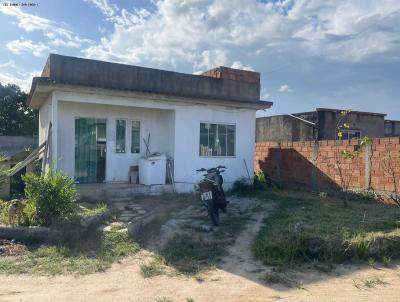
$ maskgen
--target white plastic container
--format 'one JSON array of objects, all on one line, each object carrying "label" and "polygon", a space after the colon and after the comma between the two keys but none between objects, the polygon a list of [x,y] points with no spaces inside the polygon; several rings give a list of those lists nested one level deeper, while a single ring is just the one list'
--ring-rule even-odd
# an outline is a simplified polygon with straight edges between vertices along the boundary
[{"label": "white plastic container", "polygon": [[145,158],[139,158],[139,183],[145,185],[166,184],[166,155],[162,154],[158,156],[152,156]]}]

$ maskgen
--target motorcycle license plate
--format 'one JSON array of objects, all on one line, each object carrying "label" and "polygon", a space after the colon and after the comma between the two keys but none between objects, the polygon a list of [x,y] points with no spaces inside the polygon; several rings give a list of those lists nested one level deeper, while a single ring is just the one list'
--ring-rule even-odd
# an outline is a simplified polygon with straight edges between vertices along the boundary
[{"label": "motorcycle license plate", "polygon": [[201,193],[201,197],[202,201],[208,200],[212,200],[213,196],[212,198],[212,192],[210,191],[205,192]]}]

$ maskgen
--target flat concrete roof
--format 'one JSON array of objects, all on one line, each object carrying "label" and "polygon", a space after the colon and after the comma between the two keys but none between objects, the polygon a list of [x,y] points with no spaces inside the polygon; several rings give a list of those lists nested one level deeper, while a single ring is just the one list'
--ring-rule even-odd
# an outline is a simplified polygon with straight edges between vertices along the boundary
[{"label": "flat concrete roof", "polygon": [[35,90],[40,85],[50,86],[59,84],[63,85],[107,89],[173,96],[183,97],[198,99],[205,103],[209,100],[221,100],[239,105],[240,106],[248,102],[250,106],[256,105],[263,108],[268,108],[272,106],[272,102],[260,101],[260,83],[254,83],[226,78],[217,78],[209,76],[188,74],[142,67],[102,61],[50,54],[42,73],[41,77],[37,77],[33,78],[31,89],[28,99],[29,105],[35,97]]},{"label": "flat concrete roof", "polygon": [[[353,110],[349,113],[352,114],[370,115],[381,116],[385,116],[388,114],[379,113],[369,112],[357,111],[353,111]],[[338,109],[320,108],[316,108],[316,111],[320,111],[335,112],[339,112],[346,111],[346,109]]]}]

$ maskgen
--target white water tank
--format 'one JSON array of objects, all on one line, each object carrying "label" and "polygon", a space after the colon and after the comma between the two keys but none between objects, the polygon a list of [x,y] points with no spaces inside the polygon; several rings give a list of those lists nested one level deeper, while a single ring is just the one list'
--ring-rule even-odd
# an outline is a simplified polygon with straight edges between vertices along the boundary
[{"label": "white water tank", "polygon": [[165,154],[155,156],[151,156],[144,158],[139,158],[139,183],[145,185],[166,184],[166,161],[167,159]]}]

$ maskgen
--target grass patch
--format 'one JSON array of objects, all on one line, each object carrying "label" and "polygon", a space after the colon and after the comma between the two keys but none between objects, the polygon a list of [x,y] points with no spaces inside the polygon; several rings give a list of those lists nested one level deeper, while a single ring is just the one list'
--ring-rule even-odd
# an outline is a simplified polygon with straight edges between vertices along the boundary
[{"label": "grass patch", "polygon": [[363,283],[366,288],[374,288],[378,285],[385,285],[388,283],[382,280],[382,279],[378,277],[374,277],[374,278],[364,280]]},{"label": "grass patch", "polygon": [[156,297],[155,302],[173,302],[173,300],[169,298],[165,297],[159,297],[161,298],[157,298]]},{"label": "grass patch", "polygon": [[146,278],[150,278],[155,276],[160,275],[165,271],[165,260],[162,256],[158,255],[154,255],[150,261],[144,264],[140,265],[140,270],[142,275]]},{"label": "grass patch", "polygon": [[272,215],[267,218],[253,245],[253,251],[256,257],[269,265],[291,266],[295,264],[317,261],[321,262],[336,263],[348,260],[367,260],[371,258],[383,259],[383,257],[400,257],[400,250],[398,245],[400,234],[397,223],[400,217],[400,208],[366,200],[356,200],[350,201],[348,207],[344,208],[340,199],[336,197],[326,197],[322,198],[318,195],[304,192],[284,191],[276,191],[271,193],[265,193],[261,196],[266,199],[273,199],[278,205]]},{"label": "grass patch", "polygon": [[[95,215],[100,215],[104,213],[108,210],[108,205],[104,202],[98,204],[95,208],[85,210],[81,212],[73,214],[79,218],[84,218]],[[31,212],[36,212],[36,208],[31,209],[33,203],[28,203],[23,212],[21,218],[21,225],[39,225],[35,219],[30,219]],[[10,203],[6,201],[0,200],[0,224],[8,225],[9,221],[8,217],[9,211],[9,207]]]},{"label": "grass patch", "polygon": [[78,216],[82,218],[88,217],[91,216],[104,214],[108,209],[107,203],[105,202],[102,202],[95,206],[95,208],[91,209],[88,209],[79,213]]},{"label": "grass patch", "polygon": [[216,242],[205,242],[200,238],[196,239],[188,236],[177,236],[168,242],[162,253],[165,259],[167,264],[173,266],[178,271],[185,274],[193,275],[198,273],[202,268],[216,265],[221,258],[225,250]]},{"label": "grass patch", "polygon": [[9,221],[8,218],[9,203],[5,201],[0,199],[0,224],[7,225]]},{"label": "grass patch", "polygon": [[111,266],[111,264],[128,255],[136,253],[139,249],[138,245],[129,238],[127,233],[115,232],[107,232],[91,239],[85,238],[86,241],[81,241],[80,245],[71,247],[63,245],[28,246],[28,250],[23,254],[16,257],[0,257],[0,273],[13,274],[20,274],[25,273],[43,275],[52,275],[73,273],[76,274],[88,274],[96,272],[103,271]]}]

